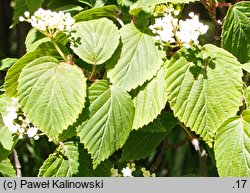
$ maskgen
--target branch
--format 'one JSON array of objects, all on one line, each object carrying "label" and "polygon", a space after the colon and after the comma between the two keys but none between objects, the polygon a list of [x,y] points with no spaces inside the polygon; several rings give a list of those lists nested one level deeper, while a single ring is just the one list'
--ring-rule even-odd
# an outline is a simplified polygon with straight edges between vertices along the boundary
[{"label": "branch", "polygon": [[151,166],[150,170],[151,172],[155,172],[159,167],[162,161],[166,150],[168,145],[168,144],[166,137],[163,141],[162,148],[161,146],[160,152],[157,157],[156,160],[152,166]]},{"label": "branch", "polygon": [[18,160],[18,155],[16,149],[14,149],[14,157],[15,165],[16,173],[17,177],[22,177],[21,166],[19,159]]}]

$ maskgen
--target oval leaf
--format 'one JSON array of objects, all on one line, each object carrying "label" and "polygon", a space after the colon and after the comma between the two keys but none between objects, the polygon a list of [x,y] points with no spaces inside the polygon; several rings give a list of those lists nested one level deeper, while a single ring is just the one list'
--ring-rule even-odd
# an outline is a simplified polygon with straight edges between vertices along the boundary
[{"label": "oval leaf", "polygon": [[214,148],[215,152],[216,165],[218,169],[219,175],[227,177],[232,176],[237,177],[250,176],[250,111],[248,110],[243,113],[241,117],[236,117],[230,118],[223,123],[218,130],[215,139],[215,144]]},{"label": "oval leaf", "polygon": [[167,73],[166,78],[168,101],[176,116],[188,127],[189,127],[203,138],[211,147],[215,132],[221,124],[229,117],[236,115],[238,109],[241,104],[242,88],[242,82],[241,78],[242,74],[241,65],[233,55],[222,49],[212,45],[206,45],[200,50],[187,49],[182,49],[172,58],[167,67]]},{"label": "oval leaf", "polygon": [[76,24],[77,28],[75,33],[71,33],[74,40],[71,44],[71,47],[76,54],[83,60],[88,63],[96,65],[102,64],[110,58],[119,44],[119,37],[120,39],[119,31],[115,24],[110,20],[106,18],[100,19],[80,22]]},{"label": "oval leaf", "polygon": [[249,62],[250,60],[250,2],[239,2],[233,6],[232,5],[228,11],[225,21],[223,24],[222,37],[222,47],[237,57],[241,63]]},{"label": "oval leaf", "polygon": [[[102,161],[109,157],[111,155],[117,150],[122,147],[127,139],[132,128],[134,109],[132,101],[129,94],[118,87],[110,86],[97,97],[91,104],[89,109],[90,113],[90,117],[88,121],[81,125],[78,129],[78,134],[80,137],[81,141],[88,150],[91,155],[93,162],[94,168]],[[98,88],[102,89],[104,87],[98,87],[95,85],[98,90]]]},{"label": "oval leaf", "polygon": [[57,56],[58,54],[56,50],[51,48],[41,48],[43,49],[38,49],[32,52],[26,54],[15,63],[7,72],[7,74],[5,78],[5,84],[4,84],[6,92],[5,93],[6,96],[11,98],[12,97],[17,97],[17,91],[18,79],[23,68],[28,64],[34,60],[42,56]]},{"label": "oval leaf", "polygon": [[78,169],[79,165],[78,158],[79,157],[78,148],[73,142],[67,142],[62,145],[57,149],[56,153],[50,155],[48,159],[44,162],[42,167],[39,169],[39,173],[38,176],[41,177],[69,177],[77,175],[79,171]]},{"label": "oval leaf", "polygon": [[28,118],[34,124],[42,131],[47,134],[50,138],[55,139],[59,133],[60,133],[76,120],[84,105],[86,93],[86,80],[82,72],[77,67],[64,63],[57,64],[59,63],[55,58],[46,56],[38,59],[28,64],[22,71],[19,78],[18,91],[20,105]]},{"label": "oval leaf", "polygon": [[165,107],[167,100],[167,96],[165,90],[165,82],[164,78],[166,74],[165,73],[165,69],[162,67],[158,73],[156,77],[153,78],[150,82],[146,83],[141,87],[140,87],[133,92],[132,91],[132,96],[134,96],[133,101],[135,108],[135,113],[133,125],[133,129],[137,129],[151,122],[160,114],[161,110]]},{"label": "oval leaf", "polygon": [[120,58],[114,68],[108,71],[108,76],[113,84],[122,88],[128,91],[132,90],[139,86],[143,85],[143,83],[152,78],[156,75],[162,64],[162,59],[164,56],[164,52],[159,50],[154,41],[153,37],[147,34],[142,32],[133,24],[129,24],[121,29],[121,35],[123,47],[121,53]]}]

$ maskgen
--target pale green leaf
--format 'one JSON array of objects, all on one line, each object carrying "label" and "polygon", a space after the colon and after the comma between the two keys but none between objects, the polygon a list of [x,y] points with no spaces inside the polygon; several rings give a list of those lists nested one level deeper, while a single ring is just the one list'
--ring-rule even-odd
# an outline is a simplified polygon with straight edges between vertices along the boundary
[{"label": "pale green leaf", "polygon": [[[80,136],[80,140],[91,155],[93,162],[94,168],[102,161],[109,157],[111,155],[117,150],[122,147],[127,139],[132,128],[134,109],[132,101],[128,93],[120,88],[113,86],[109,86],[108,88],[96,85],[99,83],[95,83],[95,88],[101,90],[101,92],[97,91],[97,92],[102,93],[90,104],[89,111],[89,119],[81,125],[78,129],[78,135]],[[103,81],[99,84],[103,85]],[[89,94],[93,93],[92,90]]]},{"label": "pale green leaf", "polygon": [[123,148],[122,156],[121,161],[136,160],[143,159],[150,155],[156,148],[166,136],[167,134],[166,132],[154,133],[150,132],[136,131],[132,131],[130,135]]},{"label": "pale green leaf", "polygon": [[243,69],[249,73],[250,73],[250,62],[243,64],[242,67]]},{"label": "pale green leaf", "polygon": [[127,24],[120,30],[123,47],[121,53],[120,58],[114,68],[109,70],[107,75],[111,82],[115,85],[123,88],[128,91],[142,85],[148,80],[152,79],[157,73],[163,63],[164,52],[159,50],[159,49],[155,44],[153,37],[143,32],[136,28],[135,24]]},{"label": "pale green leaf", "polygon": [[47,56],[45,56],[33,61],[23,68],[19,78],[18,91],[18,96],[21,107],[30,121],[38,127],[42,131],[47,134],[50,138],[55,139],[63,130],[67,129],[67,127],[75,122],[84,105],[86,93],[86,80],[81,70],[78,68],[67,63],[59,63],[57,59]]},{"label": "pale green leaf", "polygon": [[8,129],[8,128],[3,125],[1,113],[0,115],[0,153],[0,162],[8,157],[12,150],[13,150],[15,143],[16,143],[12,134]]},{"label": "pale green leaf", "polygon": [[102,18],[100,19],[80,22],[76,24],[77,29],[75,33],[71,33],[74,40],[71,44],[71,47],[76,54],[83,60],[88,63],[95,65],[102,64],[110,58],[116,49],[119,43],[119,37],[120,39],[119,31],[115,24],[110,20],[106,18]]},{"label": "pale green leaf", "polygon": [[[25,43],[27,52],[31,52],[35,50],[40,46],[42,49],[46,49],[43,47],[51,45],[50,44],[50,38],[45,36],[40,32],[34,28],[32,28],[29,32],[26,37]],[[65,48],[62,48],[62,45],[66,45],[64,44],[68,43],[68,38],[65,34],[61,33],[55,37],[56,42],[59,44],[60,48],[60,49],[64,49],[62,51],[66,52]],[[44,43],[47,42],[47,44]]]},{"label": "pale green leaf", "polygon": [[165,81],[164,79],[166,75],[164,66],[162,67],[154,78],[137,89],[133,92],[132,91],[132,96],[134,96],[133,101],[135,109],[135,113],[133,125],[133,129],[137,129],[142,127],[153,121],[160,113],[163,108],[165,107],[167,100],[167,96],[165,90],[166,84],[165,86]]},{"label": "pale green leaf", "polygon": [[0,71],[4,71],[9,69],[13,64],[17,62],[18,59],[14,58],[6,58],[2,60],[0,60]]},{"label": "pale green leaf", "polygon": [[2,117],[0,113],[0,162],[8,157],[12,150],[15,144],[14,138],[10,132],[7,127],[3,126]]},{"label": "pale green leaf", "polygon": [[[9,150],[7,151],[11,151],[13,148],[14,142],[14,138],[12,134],[7,127],[4,126],[3,128],[0,123],[1,128],[0,126],[0,143],[4,149]],[[1,115],[0,118],[2,119]],[[2,121],[1,119],[0,122]]]},{"label": "pale green leaf", "polygon": [[4,84],[6,92],[5,93],[6,96],[9,97],[17,97],[17,91],[18,79],[23,68],[29,63],[38,58],[42,56],[50,55],[55,57],[59,55],[58,54],[56,50],[51,48],[40,48],[32,52],[26,54],[15,63],[7,72],[7,74],[5,78],[5,84]]},{"label": "pale green leaf", "polygon": [[248,109],[250,106],[250,86],[248,86],[245,91],[245,101],[247,105]]},{"label": "pale green leaf", "polygon": [[223,24],[222,37],[222,47],[236,56],[241,63],[245,63],[250,61],[250,2],[240,2],[230,7],[227,14],[225,21]]},{"label": "pale green leaf", "polygon": [[60,177],[83,176],[110,176],[110,169],[106,164],[102,164],[95,170],[93,170],[93,166],[90,157],[84,150],[83,146],[82,146],[77,143],[71,142],[67,142],[62,145],[63,146],[58,147],[55,153],[50,155],[48,159],[47,159],[39,170],[39,172],[38,176],[41,177]]},{"label": "pale green leaf", "polygon": [[25,43],[26,47],[26,51],[29,52],[33,51],[41,44],[45,42],[51,41],[50,40],[50,38],[45,36],[34,28],[32,28],[29,32],[26,37]]},{"label": "pale green leaf", "polygon": [[58,147],[57,152],[53,154],[50,155],[48,159],[44,162],[42,167],[39,169],[39,173],[38,176],[41,177],[68,177],[75,176],[78,174],[79,170],[78,168],[80,164],[78,158],[79,160],[78,146],[72,142],[67,142],[62,145],[63,146]]},{"label": "pale green leaf", "polygon": [[158,4],[165,3],[186,3],[198,1],[199,0],[138,0],[137,2],[130,6],[130,13],[133,15],[137,15],[141,9],[146,8],[144,7],[154,6]]},{"label": "pale green leaf", "polygon": [[212,146],[213,138],[216,131],[220,125],[229,117],[236,115],[237,112],[241,104],[242,88],[242,74],[241,65],[234,56],[224,50],[213,45],[208,44],[203,47],[200,52],[198,49],[182,49],[172,58],[167,67],[167,72],[166,79],[168,100],[171,108],[176,116],[188,127],[189,127],[203,138],[207,142],[209,146]]},{"label": "pale green leaf", "polygon": [[0,161],[0,175],[1,173],[3,177],[14,177],[16,176],[16,172],[13,166],[8,158],[2,161]]},{"label": "pale green leaf", "polygon": [[230,177],[244,177],[242,176],[250,177],[250,111],[248,110],[243,113],[241,117],[239,116],[230,118],[223,123],[219,128],[216,134],[215,139],[215,143],[214,147],[215,153],[216,164],[220,176]]}]

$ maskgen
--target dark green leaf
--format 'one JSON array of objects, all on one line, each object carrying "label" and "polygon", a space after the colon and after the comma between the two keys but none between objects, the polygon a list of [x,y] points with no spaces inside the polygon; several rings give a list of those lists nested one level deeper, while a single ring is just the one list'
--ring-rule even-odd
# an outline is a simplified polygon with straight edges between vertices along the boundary
[{"label": "dark green leaf", "polygon": [[161,142],[166,136],[168,134],[165,132],[156,133],[148,132],[144,132],[139,130],[137,131],[132,131],[128,139],[123,148],[122,156],[121,161],[130,160],[136,160],[143,159],[150,155]]}]

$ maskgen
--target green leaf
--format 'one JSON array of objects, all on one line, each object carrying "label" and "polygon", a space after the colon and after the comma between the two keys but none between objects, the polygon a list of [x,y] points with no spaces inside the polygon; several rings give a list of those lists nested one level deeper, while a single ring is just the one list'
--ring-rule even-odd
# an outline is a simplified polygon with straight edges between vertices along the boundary
[{"label": "green leaf", "polygon": [[[101,93],[97,98],[89,96],[96,99],[90,104],[89,111],[89,120],[83,123],[78,129],[78,133],[81,141],[87,149],[90,154],[93,161],[94,169],[102,161],[109,157],[111,155],[117,150],[122,147],[127,139],[132,128],[133,117],[134,113],[134,109],[132,101],[129,94],[120,88],[113,86],[106,87],[98,86],[99,82],[94,84],[94,87],[101,90],[96,93]],[[103,81],[99,84],[103,85]]]},{"label": "green leaf", "polygon": [[64,5],[66,6],[61,6],[56,8],[54,11],[58,12],[61,11],[66,12],[64,13],[68,12],[72,15],[70,16],[73,16],[77,14],[83,10],[83,7],[76,5]]},{"label": "green leaf", "polygon": [[50,55],[55,57],[58,56],[57,50],[50,48],[43,47],[45,48],[40,48],[32,52],[26,54],[21,58],[9,69],[5,78],[5,91],[6,89],[5,95],[8,97],[17,97],[17,91],[18,79],[23,68],[29,63],[38,58],[42,56]]},{"label": "green leaf", "polygon": [[3,123],[1,113],[0,115],[0,153],[0,162],[8,157],[11,152],[13,149],[16,142],[15,143],[14,137],[13,137],[11,132],[9,131],[7,127],[5,127]]},{"label": "green leaf", "polygon": [[16,172],[13,166],[8,158],[0,162],[0,175],[1,173],[3,177],[14,177],[16,176]]},{"label": "green leaf", "polygon": [[128,24],[123,27],[120,31],[123,45],[121,53],[120,58],[114,68],[109,70],[107,75],[110,80],[113,84],[122,88],[128,91],[142,85],[148,80],[152,79],[157,73],[163,63],[162,59],[164,56],[164,52],[159,50],[154,41],[153,37],[143,32],[136,28],[135,24]]},{"label": "green leaf", "polygon": [[0,60],[0,71],[4,71],[9,69],[13,64],[17,62],[18,59],[14,58],[6,58],[2,60]]},{"label": "green leaf", "polygon": [[106,164],[102,164],[95,170],[93,170],[93,166],[90,157],[86,152],[87,151],[83,151],[83,147],[77,143],[71,142],[67,142],[62,145],[63,146],[58,147],[54,154],[51,154],[48,159],[47,159],[39,170],[39,172],[38,176],[41,177],[59,177],[82,176],[110,176],[110,170]]},{"label": "green leaf", "polygon": [[140,130],[140,131],[147,132],[163,132],[167,131],[167,127],[166,129],[161,122],[162,121],[158,118],[157,118],[152,121],[154,122],[151,122],[147,125],[143,126]]},{"label": "green leaf", "polygon": [[[0,158],[0,162],[8,157],[14,147],[15,143],[16,143],[13,136],[11,134],[7,127],[2,127],[1,125],[0,130],[0,153],[1,151]],[[2,126],[2,118],[0,115],[0,123]]]},{"label": "green leaf", "polygon": [[119,15],[118,14],[119,9],[114,5],[107,5],[102,7],[94,8],[84,11],[81,12],[75,16],[74,15],[74,19],[77,21],[75,22],[86,21],[100,18],[107,17],[113,19],[117,19],[115,18]]},{"label": "green leaf", "polygon": [[101,7],[108,1],[106,0],[76,0],[78,1],[85,4],[90,6],[91,7]]},{"label": "green leaf", "polygon": [[165,86],[165,81],[164,79],[166,75],[164,66],[162,67],[157,74],[153,79],[137,89],[133,92],[132,91],[132,96],[134,96],[133,101],[135,109],[135,113],[133,125],[133,129],[137,129],[151,122],[160,114],[161,110],[165,107],[167,100],[167,96],[165,90],[166,84]]},{"label": "green leaf", "polygon": [[168,132],[172,130],[178,123],[178,119],[174,117],[172,113],[164,111],[163,110],[159,116],[152,122],[147,125],[143,126],[140,130],[146,132],[164,132],[168,131]]},{"label": "green leaf", "polygon": [[130,6],[130,14],[135,15],[137,15],[140,11],[142,9],[146,7],[154,6],[158,4],[165,3],[185,3],[194,2],[198,0],[138,0],[137,2]]},{"label": "green leaf", "polygon": [[17,0],[15,1],[14,14],[13,21],[14,21],[11,27],[14,27],[18,22],[19,24],[19,17],[24,15],[24,12],[27,11],[31,12],[32,15],[38,8],[40,8],[44,0]]},{"label": "green leaf", "polygon": [[215,139],[214,152],[215,150],[216,165],[218,169],[219,175],[223,177],[223,176],[227,177],[231,176],[236,177],[250,176],[250,111],[248,110],[243,112],[242,116],[233,117],[226,120],[219,128],[216,134]]},{"label": "green leaf", "polygon": [[32,13],[39,9],[41,6],[42,8],[42,2],[43,4],[44,0],[34,0],[36,1],[32,0],[25,0],[25,2],[28,7],[30,12]]},{"label": "green leaf", "polygon": [[80,163],[78,162],[79,160],[78,146],[72,142],[67,142],[62,145],[63,146],[58,147],[57,151],[53,154],[50,155],[48,159],[47,159],[39,170],[39,172],[38,176],[41,177],[68,177],[75,176],[78,174],[79,170],[78,168]]},{"label": "green leaf", "polygon": [[250,73],[250,62],[243,64],[242,67],[243,69],[249,73]]},{"label": "green leaf", "polygon": [[[12,134],[7,127],[3,126],[5,127],[2,127],[2,123],[1,123],[0,123],[1,128],[0,129],[0,146],[1,144],[3,148],[9,151],[12,151],[14,143],[15,143],[14,140],[14,138]],[[1,119],[0,122],[3,122],[2,121]],[[0,118],[2,119],[1,115]]]},{"label": "green leaf", "polygon": [[250,106],[250,86],[248,86],[245,91],[245,101],[247,105],[248,109]]},{"label": "green leaf", "polygon": [[[45,36],[40,32],[34,28],[32,28],[29,32],[26,37],[25,43],[27,52],[31,52],[35,50],[40,46],[42,50],[43,48],[44,50],[45,45],[47,46],[51,44],[50,41],[51,41],[50,38],[49,38]],[[65,34],[61,33],[55,37],[56,42],[60,45],[58,46],[60,46],[64,45],[68,43],[68,38]],[[46,42],[47,44],[44,43]]]},{"label": "green leaf", "polygon": [[70,65],[67,63],[59,63],[57,59],[49,56],[45,56],[37,59],[25,66],[20,74],[18,88],[18,94],[19,102],[23,111],[29,119],[35,125],[52,139],[55,139],[63,130],[67,129],[67,127],[75,122],[84,105],[86,93],[86,80],[81,70],[75,66]]},{"label": "green leaf", "polygon": [[115,24],[110,20],[106,18],[102,18],[100,19],[80,22],[76,24],[77,28],[76,33],[72,33],[72,37],[73,37],[75,41],[71,43],[71,47],[76,54],[83,60],[88,63],[95,65],[102,64],[110,58],[116,49],[119,43],[119,37],[120,39],[119,31]]},{"label": "green leaf", "polygon": [[162,133],[163,132],[157,133],[138,131],[140,130],[136,131],[131,132],[131,133],[128,139],[123,148],[122,157],[120,160],[121,161],[136,160],[143,159],[149,156],[161,142],[166,136],[167,134],[166,132]]},{"label": "green leaf", "polygon": [[34,28],[32,28],[29,32],[26,37],[25,43],[26,47],[26,51],[29,52],[33,51],[41,44],[45,42],[51,41],[50,40],[50,38],[45,36]]},{"label": "green leaf", "polygon": [[13,23],[11,27],[14,27],[18,22],[19,24],[19,17],[24,15],[24,12],[27,11],[28,11],[28,6],[26,4],[25,0],[17,0],[15,1],[14,14],[13,19]]},{"label": "green leaf", "polygon": [[176,116],[188,127],[189,127],[203,138],[211,148],[214,135],[219,126],[229,117],[236,115],[240,105],[241,105],[242,87],[242,74],[241,65],[234,56],[224,50],[213,45],[207,44],[200,50],[192,48],[187,50],[185,49],[178,51],[176,55],[172,58],[167,67],[167,72],[166,79],[168,100],[171,108]]},{"label": "green leaf", "polygon": [[245,63],[250,61],[250,2],[240,2],[230,7],[227,14],[225,21],[223,24],[222,37],[222,47],[233,54],[235,56],[236,56],[241,63]]}]

